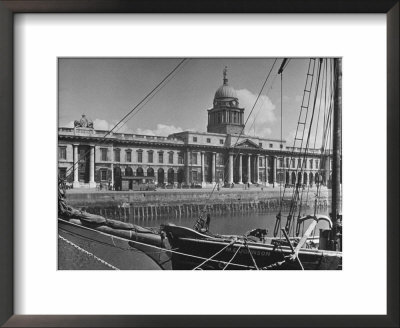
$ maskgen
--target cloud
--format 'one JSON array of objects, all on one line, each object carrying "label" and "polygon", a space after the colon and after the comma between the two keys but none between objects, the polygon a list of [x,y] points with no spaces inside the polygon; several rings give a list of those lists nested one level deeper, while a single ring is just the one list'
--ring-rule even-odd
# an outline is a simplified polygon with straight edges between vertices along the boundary
[{"label": "cloud", "polygon": [[68,128],[73,128],[74,126],[74,121],[72,121],[68,122],[66,125],[62,126]]},{"label": "cloud", "polygon": [[[276,121],[275,110],[276,106],[272,102],[269,97],[265,95],[261,95],[250,117],[247,122],[245,130],[247,134],[254,134],[254,130],[256,136],[263,137],[268,137],[272,132],[269,126]],[[258,96],[246,89],[242,89],[237,91],[237,93],[239,100],[240,107],[244,107],[248,116]]]},{"label": "cloud", "polygon": [[137,128],[135,133],[137,134],[148,135],[167,136],[171,134],[176,133],[183,132],[184,130],[180,127],[176,127],[173,125],[157,124],[156,129],[145,129]]},{"label": "cloud", "polygon": [[133,132],[126,124],[124,125],[120,124],[119,126],[115,127],[115,125],[119,122],[115,120],[113,120],[110,124],[108,121],[101,119],[96,118],[93,122],[94,128],[94,129],[99,130],[109,131],[114,128],[113,132],[118,133],[133,133]]},{"label": "cloud", "polygon": [[[135,131],[131,129],[126,125],[119,125],[112,131],[115,133],[139,134],[142,135],[163,136],[167,136],[171,134],[182,132],[184,131],[181,127],[177,127],[173,125],[157,124],[155,129],[147,129],[137,128]],[[97,118],[93,121],[94,129],[97,130],[109,131],[115,127],[118,122],[117,120],[113,120],[111,123],[103,119]],[[74,121],[70,121],[64,127],[74,128]],[[185,131],[193,131],[193,129],[186,129]]]}]

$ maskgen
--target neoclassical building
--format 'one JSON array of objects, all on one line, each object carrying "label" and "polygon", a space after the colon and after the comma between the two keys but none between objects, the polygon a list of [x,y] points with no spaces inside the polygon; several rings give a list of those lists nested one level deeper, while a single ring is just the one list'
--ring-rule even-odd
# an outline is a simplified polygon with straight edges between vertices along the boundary
[{"label": "neoclassical building", "polygon": [[317,181],[327,185],[331,172],[331,156],[321,156],[321,150],[308,150],[307,156],[286,145],[286,141],[271,139],[259,138],[242,134],[244,126],[244,108],[241,108],[234,88],[229,85],[225,68],[223,76],[223,84],[215,93],[212,109],[208,109],[208,119],[207,132],[195,132],[187,131],[170,135],[168,137],[132,134],[114,133],[97,129],[84,114],[80,120],[75,121],[74,128],[59,128],[58,141],[58,168],[59,176],[72,183],[74,188],[94,188],[101,183],[114,185],[117,190],[124,176],[134,176],[153,177],[156,184],[161,185],[169,184],[175,186],[196,184],[205,187],[216,183],[234,185],[247,183],[274,186],[278,184],[301,184],[314,186]]}]

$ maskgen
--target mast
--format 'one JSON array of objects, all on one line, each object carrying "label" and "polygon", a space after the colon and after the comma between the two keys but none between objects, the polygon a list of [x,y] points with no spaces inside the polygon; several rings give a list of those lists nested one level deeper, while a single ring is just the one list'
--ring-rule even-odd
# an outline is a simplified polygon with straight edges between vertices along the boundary
[{"label": "mast", "polygon": [[342,138],[341,134],[342,126],[342,58],[334,58],[334,110],[333,115],[333,145],[332,190],[332,220],[333,224],[331,240],[332,250],[342,251],[341,224],[342,224],[340,215],[341,213],[341,160]]}]

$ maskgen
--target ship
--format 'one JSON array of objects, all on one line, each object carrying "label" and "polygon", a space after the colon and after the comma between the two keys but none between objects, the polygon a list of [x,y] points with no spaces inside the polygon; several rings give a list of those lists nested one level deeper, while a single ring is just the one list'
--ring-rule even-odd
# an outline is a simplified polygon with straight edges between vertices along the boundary
[{"label": "ship", "polygon": [[[175,251],[172,255],[173,269],[204,270],[211,269],[228,270],[342,270],[342,215],[340,211],[340,188],[341,142],[341,59],[336,57],[333,61],[333,69],[332,76],[334,88],[334,93],[332,117],[333,125],[333,161],[332,184],[332,213],[328,216],[318,214],[315,207],[312,213],[301,216],[303,192],[302,187],[298,183],[294,188],[292,195],[292,201],[285,227],[281,223],[282,215],[281,208],[277,214],[273,237],[267,237],[267,230],[257,228],[242,235],[226,235],[214,234],[209,231],[209,217],[200,216],[193,228],[169,224],[162,226],[172,247]],[[309,132],[304,145],[304,136],[306,131],[307,115],[303,113],[309,109],[314,75],[319,82],[323,58],[310,58],[303,97],[293,149],[295,149],[296,141],[302,145],[297,148],[303,151],[306,159],[310,137]],[[321,230],[318,238],[313,237],[316,226],[321,220],[328,221],[329,229]],[[311,222],[303,235],[299,238],[300,228],[307,220]],[[282,74],[288,60],[284,59],[278,72]],[[296,230],[292,223],[297,219]],[[320,188],[316,195],[316,203],[319,196]],[[304,167],[298,167],[298,172],[302,171]],[[318,82],[314,82],[315,87],[318,88]],[[293,230],[293,237],[288,236]],[[317,91],[315,91],[315,101],[317,96]],[[328,123],[325,128],[330,128]]]}]

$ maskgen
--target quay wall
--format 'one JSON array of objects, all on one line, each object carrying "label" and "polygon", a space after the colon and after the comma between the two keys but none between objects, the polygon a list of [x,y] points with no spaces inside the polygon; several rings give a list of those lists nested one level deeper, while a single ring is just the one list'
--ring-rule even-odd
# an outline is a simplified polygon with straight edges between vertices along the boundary
[{"label": "quay wall", "polygon": [[[224,203],[254,201],[280,200],[280,193],[279,189],[271,189],[260,190],[225,190],[215,191],[211,196],[211,191],[201,190],[197,191],[187,190],[152,191],[132,192],[118,192],[114,191],[108,192],[67,192],[67,201],[72,206],[105,206],[129,204],[132,205],[148,205],[161,204],[165,205],[176,204],[184,204],[191,203],[195,204],[208,203]],[[328,198],[328,188],[321,191],[321,199]],[[286,190],[285,195],[285,199],[289,199],[292,194],[290,190]],[[310,199],[314,198],[315,190],[310,190],[308,198]]]},{"label": "quay wall", "polygon": [[[222,190],[215,192],[210,198],[210,192],[202,191],[175,191],[127,192],[91,192],[67,193],[67,202],[71,205],[91,213],[102,215],[111,218],[133,223],[141,219],[155,219],[169,216],[177,217],[197,216],[205,211],[217,215],[224,215],[227,213],[246,213],[270,211],[278,209],[279,205],[280,195],[279,190],[267,190],[245,190],[240,191],[230,190]],[[323,208],[328,207],[328,190],[323,190],[321,199],[317,206]],[[309,192],[308,202],[304,202],[306,207],[314,207],[314,192]],[[283,209],[289,210],[291,193],[287,191],[283,205]]]}]

